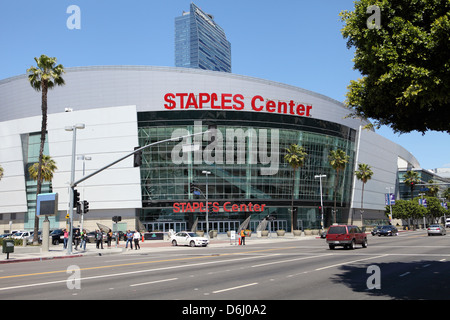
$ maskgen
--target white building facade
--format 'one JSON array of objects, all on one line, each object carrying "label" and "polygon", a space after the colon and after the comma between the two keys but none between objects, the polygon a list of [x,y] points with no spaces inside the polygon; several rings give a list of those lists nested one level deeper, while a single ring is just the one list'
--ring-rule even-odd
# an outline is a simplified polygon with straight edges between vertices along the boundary
[{"label": "white building facade", "polygon": [[[398,167],[420,168],[419,162],[407,150],[373,132],[360,129],[368,122],[344,117],[349,113],[342,103],[322,95],[289,85],[234,74],[191,69],[138,66],[112,66],[108,67],[84,67],[67,69],[64,78],[67,85],[48,91],[48,126],[45,153],[51,156],[58,167],[51,182],[45,184],[44,191],[59,193],[58,215],[51,217],[51,228],[64,227],[68,210],[72,139],[72,132],[65,131],[65,127],[85,123],[85,129],[77,130],[76,155],[79,159],[76,163],[76,179],[93,172],[129,153],[136,147],[173,137],[180,133],[193,133],[213,127],[214,138],[209,134],[179,142],[161,144],[144,152],[141,167],[134,167],[132,156],[76,186],[83,200],[90,201],[90,212],[85,215],[85,228],[94,230],[97,222],[113,227],[112,216],[122,216],[121,230],[134,229],[138,220],[149,230],[190,229],[197,219],[200,227],[205,227],[205,212],[197,204],[204,203],[207,190],[213,210],[209,216],[209,228],[224,232],[235,228],[250,215],[252,229],[268,214],[275,218],[274,227],[291,230],[290,209],[294,192],[295,228],[318,228],[329,225],[331,221],[335,191],[334,186],[337,178],[337,222],[360,221],[363,209],[363,219],[370,221],[384,219],[385,193],[396,192],[398,185]],[[27,169],[37,158],[41,120],[40,93],[32,90],[25,74],[0,81],[0,164],[5,172],[0,184],[0,232],[12,229],[33,229],[35,210],[35,183],[28,177]],[[294,173],[284,160],[285,149],[293,143],[304,146],[308,156],[304,166]],[[344,172],[338,178],[328,162],[329,151],[340,148],[351,157]],[[355,179],[353,173],[359,163],[368,163],[375,175],[364,187],[364,202],[361,206],[361,182]],[[182,143],[201,143],[201,149],[188,155],[174,152]],[[322,220],[319,209],[320,203],[319,180],[313,177],[324,173],[322,197],[325,215]],[[257,205],[265,210],[249,210]],[[76,226],[80,216],[74,215]],[[233,140],[232,149],[226,149]]]}]

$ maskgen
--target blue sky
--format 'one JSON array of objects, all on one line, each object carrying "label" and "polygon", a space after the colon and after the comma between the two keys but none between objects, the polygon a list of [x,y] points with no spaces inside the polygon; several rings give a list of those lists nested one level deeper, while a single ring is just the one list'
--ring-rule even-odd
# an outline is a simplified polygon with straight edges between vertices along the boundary
[{"label": "blue sky", "polygon": [[[43,54],[56,57],[66,67],[102,65],[139,65],[174,66],[174,18],[189,10],[190,0],[168,0],[164,1],[146,0],[15,0],[0,2],[0,38],[2,45],[0,52],[0,79],[22,74],[34,63],[33,57]],[[217,23],[224,29],[232,46],[232,65],[233,73],[261,78],[297,86],[323,94],[343,102],[349,81],[359,77],[359,73],[353,69],[353,50],[349,50],[340,32],[342,25],[338,15],[343,10],[353,10],[353,0],[280,0],[276,1],[258,0],[196,0],[196,4],[206,12],[213,14]],[[377,133],[399,144],[415,155],[423,168],[450,167],[450,136],[445,133],[430,132],[423,136],[419,133],[399,135],[392,132],[389,128],[383,127]],[[65,12],[70,5],[77,5],[81,12],[81,30],[69,30],[65,24],[71,14]]]}]

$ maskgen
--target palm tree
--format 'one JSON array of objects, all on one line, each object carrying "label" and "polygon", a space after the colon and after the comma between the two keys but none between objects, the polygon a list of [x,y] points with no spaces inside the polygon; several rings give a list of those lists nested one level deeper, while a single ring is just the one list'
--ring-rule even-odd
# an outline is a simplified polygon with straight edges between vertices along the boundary
[{"label": "palm tree", "polygon": [[[37,91],[41,91],[42,95],[41,104],[42,116],[41,133],[40,142],[39,159],[37,171],[37,194],[40,194],[41,190],[42,179],[41,176],[42,172],[43,156],[46,132],[47,132],[47,96],[48,90],[53,88],[56,85],[61,86],[65,84],[62,74],[64,73],[64,67],[60,64],[56,66],[56,58],[51,58],[45,55],[42,55],[38,58],[34,57],[34,59],[38,67],[32,66],[28,69],[27,68],[29,84]],[[39,220],[38,216],[35,216],[34,234],[33,243],[38,243],[38,236]]]},{"label": "palm tree", "polygon": [[340,149],[336,149],[338,150],[331,150],[328,157],[330,165],[336,170],[336,176],[334,189],[334,206],[333,219],[333,223],[336,223],[336,205],[337,187],[339,179],[340,172],[345,169],[346,165],[348,162],[350,157],[342,150]]},{"label": "palm tree", "polygon": [[[358,165],[358,169],[359,170],[355,171],[355,175],[358,180],[362,181],[361,205],[361,211],[363,208],[363,203],[364,187],[367,182],[367,181],[371,179],[373,175],[373,172],[368,164],[361,163],[359,164]],[[362,222],[362,212],[361,214],[361,224]],[[353,214],[352,216],[352,221],[353,219]]]},{"label": "palm tree", "polygon": [[426,192],[428,196],[433,197],[437,197],[437,195],[439,191],[439,186],[434,184],[437,182],[431,179],[428,182],[429,186],[426,187],[430,190]]},{"label": "palm tree", "polygon": [[443,192],[443,196],[446,200],[450,200],[450,187],[448,188]]},{"label": "palm tree", "polygon": [[[304,165],[305,157],[306,159],[307,154],[302,146],[298,146],[297,144],[291,144],[289,148],[285,149],[286,153],[283,159],[292,167],[293,171],[292,189],[291,208],[291,233],[296,226],[296,217],[294,217],[294,194],[295,178],[295,174],[296,170]],[[294,225],[295,222],[295,226]]]},{"label": "palm tree", "polygon": [[[44,181],[50,182],[51,181],[53,177],[53,173],[58,169],[55,162],[51,157],[47,155],[43,155],[43,159],[42,163],[41,172],[40,178]],[[31,166],[30,166],[28,170],[31,178],[36,181],[39,177],[38,171],[39,169],[39,163],[35,163]]]},{"label": "palm tree", "polygon": [[417,172],[410,170],[405,173],[403,177],[404,177],[404,181],[405,185],[409,185],[410,186],[411,194],[411,200],[413,200],[413,193],[415,184],[416,184],[420,181],[418,172]]}]

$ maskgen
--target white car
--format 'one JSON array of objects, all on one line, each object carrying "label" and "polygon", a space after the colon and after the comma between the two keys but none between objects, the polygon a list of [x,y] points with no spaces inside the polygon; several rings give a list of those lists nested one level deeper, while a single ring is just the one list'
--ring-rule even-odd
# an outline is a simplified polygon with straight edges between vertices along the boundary
[{"label": "white car", "polygon": [[197,246],[202,246],[206,247],[210,241],[206,238],[200,236],[194,232],[182,231],[182,232],[175,233],[177,234],[171,236],[170,240],[173,246],[182,245],[188,245],[192,247]]},{"label": "white car", "polygon": [[12,237],[14,239],[22,239],[27,238],[33,235],[34,232],[32,231],[20,231],[15,233],[14,233]]},{"label": "white car", "polygon": [[450,228],[450,218],[447,218],[446,221],[445,226],[446,228]]}]

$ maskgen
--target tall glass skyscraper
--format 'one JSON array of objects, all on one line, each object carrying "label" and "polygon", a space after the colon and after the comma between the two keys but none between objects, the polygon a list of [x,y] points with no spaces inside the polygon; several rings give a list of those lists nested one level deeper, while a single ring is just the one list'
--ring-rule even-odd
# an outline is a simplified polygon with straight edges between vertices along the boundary
[{"label": "tall glass skyscraper", "polygon": [[213,16],[204,12],[193,3],[191,3],[189,12],[185,12],[180,16],[175,18],[175,67],[181,67],[203,69],[207,70],[227,72],[231,72],[231,44],[226,38],[225,32],[219,25],[215,23]]}]

